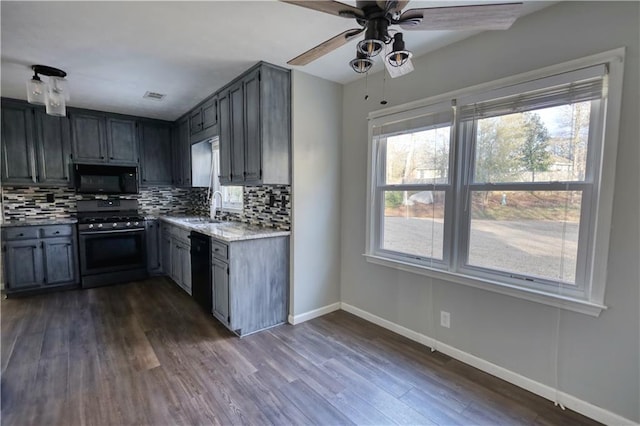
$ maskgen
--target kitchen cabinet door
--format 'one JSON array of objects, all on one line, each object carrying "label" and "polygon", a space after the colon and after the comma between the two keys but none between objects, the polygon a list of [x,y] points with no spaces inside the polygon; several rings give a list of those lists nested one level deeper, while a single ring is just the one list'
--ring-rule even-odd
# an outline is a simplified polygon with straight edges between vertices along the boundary
[{"label": "kitchen cabinet door", "polygon": [[229,297],[229,276],[228,274],[229,268],[227,264],[216,259],[212,259],[212,263],[213,289],[212,293],[213,297],[213,313],[215,317],[228,326],[230,326]]},{"label": "kitchen cabinet door", "polygon": [[45,285],[53,285],[68,282],[76,281],[76,257],[73,245],[73,240],[70,238],[48,238],[42,240],[42,244],[44,257],[44,281]]},{"label": "kitchen cabinet door", "polygon": [[57,117],[48,115],[42,110],[35,110],[35,132],[37,168],[38,171],[37,180],[40,184],[68,186],[70,182],[69,175],[69,167],[71,150],[70,131],[69,119],[65,117]]},{"label": "kitchen cabinet door", "polygon": [[181,275],[180,279],[183,287],[188,294],[192,295],[191,269],[191,259],[190,246],[180,243],[179,245],[179,249],[181,257]]},{"label": "kitchen cabinet door", "polygon": [[218,101],[215,96],[204,103],[201,108],[201,113],[202,125],[203,129],[208,129],[216,125],[217,125],[218,115],[217,109]]},{"label": "kitchen cabinet door", "polygon": [[43,260],[42,247],[40,241],[36,239],[31,240],[11,241],[5,242],[5,282],[7,289],[12,291],[37,287],[41,286],[44,282]]},{"label": "kitchen cabinet door", "polygon": [[189,121],[190,135],[195,135],[199,133],[203,130],[202,110],[199,106],[191,112],[189,116]]},{"label": "kitchen cabinet door", "polygon": [[160,244],[161,248],[161,256],[162,270],[165,275],[172,276],[172,272],[171,251],[172,243],[170,235],[165,232],[161,232],[161,240]]},{"label": "kitchen cabinet door", "polygon": [[245,118],[246,128],[244,156],[244,180],[247,182],[258,182],[261,178],[261,155],[262,149],[260,88],[260,71],[256,70],[248,75],[243,81],[244,85],[244,92]]},{"label": "kitchen cabinet door", "polygon": [[183,266],[181,250],[179,245],[177,241],[172,238],[171,243],[171,266],[170,277],[181,287],[183,287],[182,280],[182,274],[183,276],[182,268]]},{"label": "kitchen cabinet door", "polygon": [[231,182],[236,183],[244,183],[245,169],[244,171],[245,141],[245,124],[244,101],[244,89],[243,82],[239,82],[229,89],[229,97],[231,117]]},{"label": "kitchen cabinet door", "polygon": [[139,156],[137,138],[137,126],[135,120],[108,117],[106,120],[107,134],[107,143],[109,162],[118,163],[137,163]]},{"label": "kitchen cabinet door", "polygon": [[1,120],[2,128],[2,184],[34,184],[36,178],[34,158],[33,113],[33,109],[25,105],[3,101],[2,104],[2,116]]},{"label": "kitchen cabinet door", "polygon": [[220,172],[219,179],[221,184],[227,184],[231,183],[231,142],[231,116],[229,91],[224,91],[218,96],[219,118],[219,132],[220,166]]},{"label": "kitchen cabinet door", "polygon": [[172,175],[172,170],[171,127],[168,125],[149,122],[144,122],[139,125],[140,129],[141,153],[141,186],[167,185],[171,185],[173,180]]},{"label": "kitchen cabinet door", "polygon": [[145,223],[146,234],[145,232],[147,255],[147,269],[150,274],[157,274],[161,273],[161,261],[160,238],[160,229],[158,220],[147,220]]},{"label": "kitchen cabinet door", "polygon": [[179,159],[180,163],[181,178],[182,186],[187,187],[191,187],[192,183],[191,176],[191,141],[189,135],[189,128],[188,119],[183,119],[178,126],[178,145],[180,153]]},{"label": "kitchen cabinet door", "polygon": [[73,155],[74,161],[85,162],[107,162],[106,136],[105,121],[105,116],[101,114],[95,114],[80,112],[70,112]]}]

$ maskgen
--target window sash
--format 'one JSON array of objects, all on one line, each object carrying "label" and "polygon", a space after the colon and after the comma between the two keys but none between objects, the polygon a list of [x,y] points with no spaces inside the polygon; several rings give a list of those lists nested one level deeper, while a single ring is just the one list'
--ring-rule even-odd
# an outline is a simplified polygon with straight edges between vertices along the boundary
[{"label": "window sash", "polygon": [[[367,261],[445,279],[449,276],[452,281],[586,313],[597,313],[603,307],[605,272],[608,235],[605,231],[610,223],[615,155],[606,154],[603,149],[606,135],[608,149],[616,149],[617,141],[624,57],[624,47],[615,50],[441,95],[369,114],[369,189],[367,201],[371,207],[367,216]],[[562,287],[552,280],[538,280],[533,284],[508,282],[491,268],[485,276],[480,268],[460,269],[460,260],[468,255],[461,250],[460,239],[463,232],[459,224],[471,225],[467,201],[473,190],[499,191],[503,189],[516,191],[527,190],[579,191],[582,195],[578,249],[578,259],[586,259],[584,266],[576,270],[576,283],[584,283],[583,289],[572,285]],[[468,154],[469,144],[460,144],[460,140],[470,137],[462,123],[469,123],[472,119],[461,120],[462,112],[469,112],[468,105],[503,98],[525,89],[534,95],[537,89],[562,86],[563,82],[579,81],[586,84],[567,84],[556,91],[556,97],[541,97],[527,104],[522,98],[516,107],[526,110],[571,103],[575,100],[592,99],[586,171],[584,181],[538,182],[472,183],[472,170],[467,166],[476,160]],[[383,185],[379,175],[380,131],[375,128],[383,126],[385,120],[412,116],[417,111],[432,108],[436,103],[452,105],[454,114],[450,141],[448,183],[444,185]],[[450,235],[445,237],[445,244],[451,243],[443,256],[446,260],[442,272],[437,272],[435,262],[421,263],[401,253],[387,253],[380,250],[380,234],[383,200],[380,195],[385,190],[418,190],[446,190],[445,222]],[[613,77],[609,83],[609,72]],[[478,105],[472,105],[476,112]],[[566,71],[570,66],[574,71]]]}]

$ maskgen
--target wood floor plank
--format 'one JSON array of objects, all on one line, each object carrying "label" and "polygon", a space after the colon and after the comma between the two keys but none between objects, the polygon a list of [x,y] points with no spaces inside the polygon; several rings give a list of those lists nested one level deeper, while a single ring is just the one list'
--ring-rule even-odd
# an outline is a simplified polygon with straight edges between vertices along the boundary
[{"label": "wood floor plank", "polygon": [[338,311],[296,326],[284,325],[238,339],[167,278],[154,278],[129,284],[4,300],[0,303],[1,409],[2,426],[43,425],[267,425],[347,424],[532,425],[593,425],[597,423],[569,410],[563,411],[544,399],[345,312]]}]

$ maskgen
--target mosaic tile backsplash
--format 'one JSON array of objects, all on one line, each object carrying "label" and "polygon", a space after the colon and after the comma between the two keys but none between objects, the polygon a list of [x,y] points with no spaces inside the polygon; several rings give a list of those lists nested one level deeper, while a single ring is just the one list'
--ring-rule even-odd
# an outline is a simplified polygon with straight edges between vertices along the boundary
[{"label": "mosaic tile backsplash", "polygon": [[[17,187],[2,187],[2,208],[4,221],[25,221],[31,219],[50,219],[75,217],[76,212],[76,201],[95,198],[106,199],[108,196],[76,194],[73,189],[65,188]],[[290,230],[290,186],[257,186],[244,188],[244,211],[240,213],[219,213],[219,219],[239,221],[245,223],[286,230]],[[116,196],[122,199],[138,199],[140,211],[147,215],[209,215],[209,209],[207,203],[206,189],[198,188],[149,187],[140,189],[140,194]],[[47,194],[53,194],[53,202],[47,202]],[[272,198],[273,205],[269,205]]]}]

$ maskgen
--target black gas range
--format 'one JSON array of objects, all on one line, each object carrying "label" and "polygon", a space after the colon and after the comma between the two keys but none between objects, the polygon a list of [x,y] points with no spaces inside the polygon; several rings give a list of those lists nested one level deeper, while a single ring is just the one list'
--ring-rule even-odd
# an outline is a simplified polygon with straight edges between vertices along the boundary
[{"label": "black gas range", "polygon": [[138,211],[138,200],[113,200],[81,200],[77,202],[78,216],[78,232],[80,247],[79,251],[82,287],[93,287],[137,280],[147,277],[146,252],[146,244],[144,218]]}]

